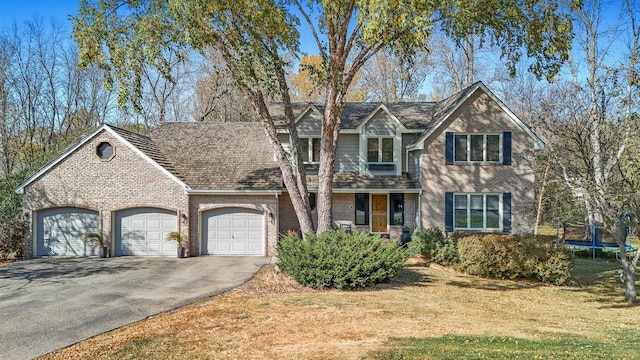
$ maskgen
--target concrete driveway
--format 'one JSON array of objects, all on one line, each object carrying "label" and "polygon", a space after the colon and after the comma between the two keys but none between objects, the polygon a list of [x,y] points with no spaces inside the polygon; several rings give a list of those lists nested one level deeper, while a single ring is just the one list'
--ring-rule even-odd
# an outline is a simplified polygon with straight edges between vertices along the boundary
[{"label": "concrete driveway", "polygon": [[266,257],[223,257],[203,256],[185,259],[157,257],[77,258],[44,258],[18,262],[0,268],[0,359],[31,359],[96,335],[148,317],[239,286],[251,278],[262,265],[269,263],[271,259]]}]

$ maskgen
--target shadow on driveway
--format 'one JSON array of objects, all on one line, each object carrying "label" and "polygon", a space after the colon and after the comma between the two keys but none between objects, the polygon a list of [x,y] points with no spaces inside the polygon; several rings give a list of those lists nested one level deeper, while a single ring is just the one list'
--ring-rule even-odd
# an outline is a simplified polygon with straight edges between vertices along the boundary
[{"label": "shadow on driveway", "polygon": [[264,265],[272,260],[267,257],[224,257],[203,256],[183,259],[167,257],[63,258],[43,258],[18,262],[0,268],[0,360],[30,359],[70,345],[82,340],[165,311],[232,289],[246,282]]}]

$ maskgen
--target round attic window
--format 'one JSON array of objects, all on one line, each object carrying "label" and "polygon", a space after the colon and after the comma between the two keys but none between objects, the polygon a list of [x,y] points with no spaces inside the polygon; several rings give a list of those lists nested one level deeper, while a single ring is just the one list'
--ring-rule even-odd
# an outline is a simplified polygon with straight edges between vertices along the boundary
[{"label": "round attic window", "polygon": [[96,152],[100,159],[105,160],[109,160],[113,158],[114,154],[114,150],[112,145],[108,142],[101,142],[97,147]]}]

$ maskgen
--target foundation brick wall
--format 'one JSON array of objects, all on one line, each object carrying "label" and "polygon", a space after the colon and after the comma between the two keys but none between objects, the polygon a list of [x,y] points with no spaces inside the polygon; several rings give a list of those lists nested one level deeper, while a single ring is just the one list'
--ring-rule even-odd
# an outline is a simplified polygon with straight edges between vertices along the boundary
[{"label": "foundation brick wall", "polygon": [[[495,193],[512,192],[512,232],[517,233],[527,233],[532,232],[534,224],[534,142],[526,133],[509,119],[506,113],[485,94],[476,92],[467,102],[454,113],[440,129],[425,141],[421,157],[421,181],[423,189],[421,210],[424,229],[434,227],[445,230],[445,192],[486,193]],[[482,133],[501,133],[505,131],[512,131],[512,165],[492,164],[477,164],[445,165],[445,132]]]},{"label": "foundation brick wall", "polygon": [[[103,131],[87,142],[39,178],[32,182],[24,189],[23,208],[33,223],[36,215],[35,210],[59,207],[77,207],[98,211],[100,215],[100,230],[111,248],[114,238],[112,222],[116,211],[130,208],[151,207],[175,211],[179,219],[181,214],[188,212],[188,199],[183,187],[111,134]],[[102,160],[96,154],[96,147],[103,141],[111,142],[115,154],[111,160]],[[25,257],[33,257],[33,236],[30,231],[25,241]],[[188,225],[179,221],[179,227],[184,234],[189,232]]]}]

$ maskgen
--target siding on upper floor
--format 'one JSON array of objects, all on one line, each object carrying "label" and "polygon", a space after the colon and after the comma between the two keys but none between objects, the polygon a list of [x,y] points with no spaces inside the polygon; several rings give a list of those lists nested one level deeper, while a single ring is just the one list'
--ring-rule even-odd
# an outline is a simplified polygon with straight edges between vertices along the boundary
[{"label": "siding on upper floor", "polygon": [[397,132],[397,128],[402,125],[397,121],[393,119],[384,111],[378,111],[365,125],[365,137],[378,136],[389,136],[394,137]]},{"label": "siding on upper floor", "polygon": [[356,134],[344,134],[339,136],[336,152],[336,156],[334,168],[335,171],[358,171],[359,163],[358,155],[359,153],[359,136]]},{"label": "siding on upper floor", "polygon": [[[334,171],[358,171],[359,137],[357,134],[342,134],[339,138],[336,153],[336,158],[334,166]],[[283,145],[285,151],[289,151],[289,138],[288,134],[279,134],[279,138]]]},{"label": "siding on upper floor", "polygon": [[298,135],[301,137],[309,137],[311,136],[320,137],[322,132],[322,115],[317,113],[314,111],[310,111],[297,122]]},{"label": "siding on upper floor", "polygon": [[[407,159],[407,153],[406,148],[419,134],[409,134],[402,134],[402,172],[407,172],[412,174],[416,173],[415,168],[415,164],[412,154]],[[407,160],[409,162],[407,165]]]}]

